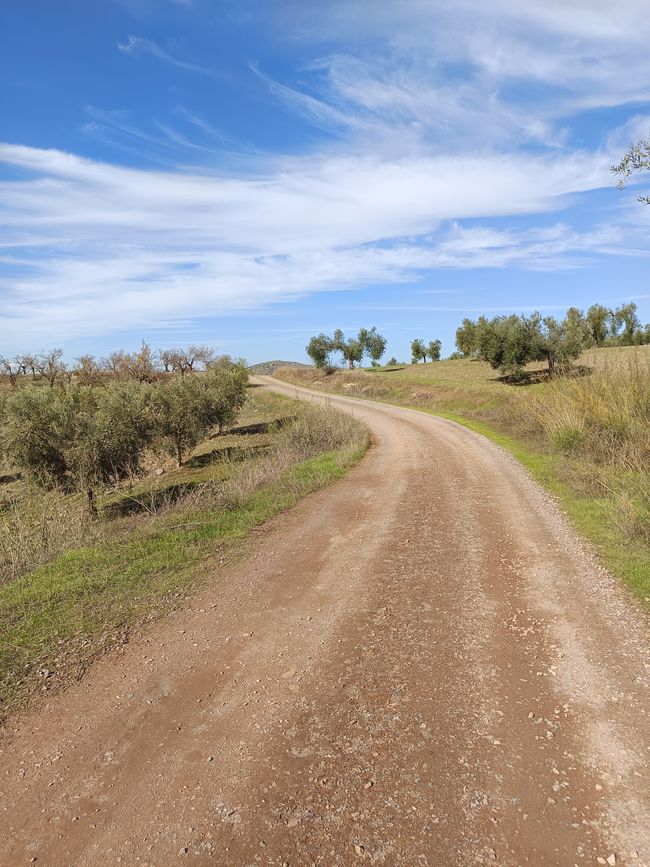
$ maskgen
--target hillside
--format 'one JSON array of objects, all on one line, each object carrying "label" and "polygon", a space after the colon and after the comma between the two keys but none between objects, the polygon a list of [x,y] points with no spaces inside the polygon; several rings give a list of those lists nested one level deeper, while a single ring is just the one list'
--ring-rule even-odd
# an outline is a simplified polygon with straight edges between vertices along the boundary
[{"label": "hillside", "polygon": [[279,369],[284,367],[289,368],[303,368],[308,369],[309,366],[302,363],[293,361],[272,360],[270,361],[262,362],[249,366],[248,369],[251,374],[270,375],[274,374]]}]

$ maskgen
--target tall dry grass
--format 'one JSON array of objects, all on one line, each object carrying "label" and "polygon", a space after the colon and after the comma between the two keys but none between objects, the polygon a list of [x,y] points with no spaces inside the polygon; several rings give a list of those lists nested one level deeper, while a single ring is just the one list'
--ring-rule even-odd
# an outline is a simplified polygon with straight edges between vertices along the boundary
[{"label": "tall dry grass", "polygon": [[518,411],[546,440],[551,449],[564,456],[564,475],[570,475],[574,486],[590,489],[600,498],[612,524],[626,537],[650,543],[650,365],[644,359],[637,359],[625,366],[604,366],[588,376],[558,379],[534,394],[527,395],[518,403]]},{"label": "tall dry grass", "polygon": [[638,362],[627,367],[605,367],[587,376],[557,379],[520,402],[520,411],[542,430],[552,446],[559,451],[578,454],[597,463],[619,467],[636,472],[647,472],[650,466],[650,365]]},{"label": "tall dry grass", "polygon": [[30,492],[30,496],[4,502],[0,517],[0,584],[5,583],[49,561],[70,548],[91,544],[102,535],[102,526],[92,520],[80,498],[55,491],[44,492],[34,487]]}]

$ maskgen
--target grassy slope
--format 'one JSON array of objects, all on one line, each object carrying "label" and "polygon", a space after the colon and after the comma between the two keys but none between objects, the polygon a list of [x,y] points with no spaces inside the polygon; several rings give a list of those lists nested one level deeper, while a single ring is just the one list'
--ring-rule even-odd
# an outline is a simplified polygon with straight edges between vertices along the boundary
[{"label": "grassy slope", "polygon": [[[590,467],[577,469],[575,460],[558,455],[535,433],[518,423],[517,403],[528,395],[543,395],[546,384],[541,382],[525,386],[508,385],[484,362],[463,359],[452,361],[348,372],[344,370],[327,377],[311,368],[309,372],[284,369],[278,374],[281,379],[328,391],[388,402],[441,415],[473,429],[510,451],[546,489],[558,498],[578,531],[593,543],[606,566],[626,583],[643,603],[650,603],[650,550],[644,540],[631,538],[620,530],[611,519],[612,504],[606,497],[597,495],[584,484],[584,475],[590,472]],[[594,370],[650,362],[650,346],[599,349],[584,353],[579,362]]]},{"label": "grassy slope", "polygon": [[[365,434],[351,439],[350,444],[291,464],[269,482],[241,496],[239,505],[225,509],[190,500],[187,508],[175,507],[145,521],[134,520],[93,546],[72,548],[39,568],[0,587],[0,704],[5,712],[21,703],[40,683],[48,689],[81,671],[92,657],[124,639],[129,625],[169,609],[193,589],[244,553],[247,532],[295,503],[302,497],[340,477],[365,452]],[[251,450],[251,458],[239,457],[236,463],[219,461],[201,465],[201,479],[194,464],[173,473],[173,484],[180,481],[233,480],[260,456],[257,447],[263,442],[271,447],[280,430],[232,434],[223,440],[238,440],[238,448]],[[296,409],[296,401],[258,393],[245,412],[244,423],[273,421]],[[215,443],[209,440],[197,449],[195,456],[206,455]]]}]

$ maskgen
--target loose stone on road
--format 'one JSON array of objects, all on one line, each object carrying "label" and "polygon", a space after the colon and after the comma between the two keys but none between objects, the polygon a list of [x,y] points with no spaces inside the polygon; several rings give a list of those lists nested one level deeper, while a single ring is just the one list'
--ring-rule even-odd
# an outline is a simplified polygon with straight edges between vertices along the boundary
[{"label": "loose stone on road", "polygon": [[[334,396],[330,402],[358,416],[371,430],[374,442],[367,457],[340,482],[311,496],[258,532],[247,561],[217,574],[213,587],[92,668],[82,682],[9,725],[0,754],[0,864],[87,865],[130,864],[311,865],[535,865],[650,864],[648,648],[642,615],[578,540],[556,507],[513,459],[482,437],[447,421],[407,410]],[[261,376],[258,384],[307,399],[324,398]]]}]

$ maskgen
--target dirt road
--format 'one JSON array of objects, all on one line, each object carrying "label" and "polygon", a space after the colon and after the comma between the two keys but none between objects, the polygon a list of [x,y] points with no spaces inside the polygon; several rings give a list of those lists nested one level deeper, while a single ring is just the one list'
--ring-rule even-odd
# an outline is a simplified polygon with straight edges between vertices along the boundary
[{"label": "dirt road", "polygon": [[[149,864],[288,865],[535,865],[650,864],[648,647],[642,617],[571,532],[554,505],[511,458],[486,440],[452,423],[410,411],[334,397],[369,426],[375,443],[366,459],[342,481],[306,500],[262,529],[246,562],[216,576],[214,587],[91,670],[84,681],[14,725],[0,756],[0,864],[53,865]],[[295,387],[272,385],[293,395]]]}]

